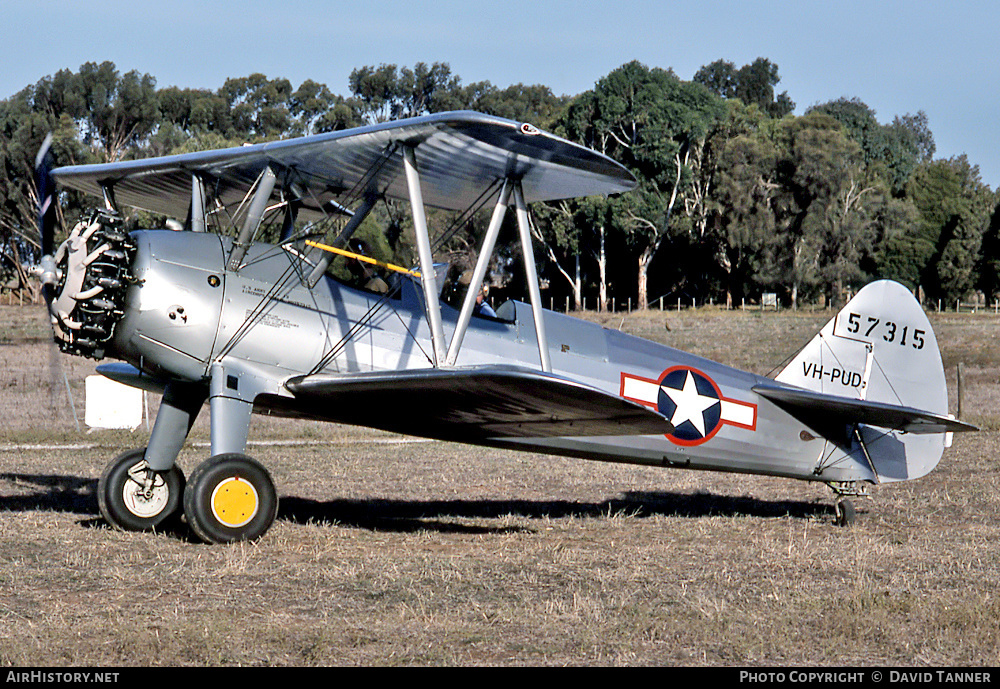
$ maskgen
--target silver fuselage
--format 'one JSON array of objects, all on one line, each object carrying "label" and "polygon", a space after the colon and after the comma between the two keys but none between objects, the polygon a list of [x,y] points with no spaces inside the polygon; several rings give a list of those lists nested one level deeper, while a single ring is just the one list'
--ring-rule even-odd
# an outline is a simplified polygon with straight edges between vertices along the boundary
[{"label": "silver fuselage", "polygon": [[[255,409],[323,419],[332,415],[301,405],[284,385],[291,378],[312,372],[341,373],[431,368],[433,354],[420,285],[406,276],[393,298],[350,287],[328,277],[309,289],[304,279],[311,267],[291,248],[258,243],[251,246],[237,272],[225,269],[232,240],[214,234],[153,230],[133,233],[137,248],[131,271],[137,282],[130,289],[108,353],[159,379],[207,381],[213,363],[239,362],[241,370],[250,371],[258,382]],[[635,398],[630,390],[651,391],[668,370],[693,370],[714,383],[725,408],[733,410],[732,422],[720,423],[705,437],[693,441],[656,435],[504,439],[488,444],[610,461],[772,475],[827,482],[869,480],[873,474],[858,453],[844,447],[845,459],[815,474],[818,462],[832,451],[829,441],[814,436],[802,423],[750,389],[765,378],[558,313],[544,311],[552,372],[614,394]],[[472,318],[455,365],[502,364],[538,368],[539,354],[531,307],[510,301],[497,310],[501,319]],[[442,303],[441,314],[446,338],[455,330],[459,312]],[[656,397],[641,400],[655,408]]]}]

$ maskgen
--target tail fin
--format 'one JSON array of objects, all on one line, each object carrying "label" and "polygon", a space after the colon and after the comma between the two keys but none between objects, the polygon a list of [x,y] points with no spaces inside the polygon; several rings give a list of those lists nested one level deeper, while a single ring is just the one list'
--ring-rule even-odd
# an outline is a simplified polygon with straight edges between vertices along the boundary
[{"label": "tail fin", "polygon": [[895,282],[884,280],[866,285],[777,376],[777,380],[818,392],[861,400],[913,407],[947,416],[948,404],[944,371],[935,335],[923,309],[906,288]]},{"label": "tail fin", "polygon": [[949,419],[947,391],[943,366],[934,332],[921,306],[904,286],[884,279],[865,286],[776,377],[778,382],[806,390],[784,395],[763,385],[760,393],[782,403],[792,413],[821,424],[824,411],[830,422],[851,424],[853,436],[842,433],[834,440],[854,458],[863,457],[877,480],[900,480],[920,477],[935,468],[953,430],[975,430],[972,426]]}]

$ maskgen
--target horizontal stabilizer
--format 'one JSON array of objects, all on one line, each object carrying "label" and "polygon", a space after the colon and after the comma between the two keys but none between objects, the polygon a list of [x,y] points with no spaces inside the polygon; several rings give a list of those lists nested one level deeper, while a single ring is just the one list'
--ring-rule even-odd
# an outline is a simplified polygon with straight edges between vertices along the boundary
[{"label": "horizontal stabilizer", "polygon": [[950,417],[909,407],[855,399],[780,385],[761,384],[753,387],[753,391],[772,401],[807,425],[821,433],[826,429],[833,428],[842,429],[845,425],[862,424],[909,433],[922,434],[974,431],[979,428]]},{"label": "horizontal stabilizer", "polygon": [[455,369],[427,369],[350,374],[320,374],[294,377],[285,384],[299,403],[309,404],[309,414],[339,422],[376,427],[388,431],[447,440],[474,442],[498,438],[664,434],[674,429],[665,417],[643,406],[578,382],[537,371],[514,367],[485,366]]}]

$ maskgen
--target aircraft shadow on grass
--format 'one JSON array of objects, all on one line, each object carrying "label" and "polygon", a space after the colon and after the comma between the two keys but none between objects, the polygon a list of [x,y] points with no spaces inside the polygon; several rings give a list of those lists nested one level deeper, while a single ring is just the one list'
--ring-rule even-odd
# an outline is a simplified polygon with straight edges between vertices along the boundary
[{"label": "aircraft shadow on grass", "polygon": [[502,527],[456,523],[453,519],[500,519],[508,516],[523,517],[528,519],[595,518],[617,515],[639,518],[658,516],[700,518],[713,516],[779,518],[786,516],[799,519],[826,514],[830,511],[829,505],[802,501],[772,501],[749,497],[734,497],[703,493],[689,494],[669,492],[628,492],[621,497],[598,501],[497,499],[419,500],[363,499],[340,499],[321,501],[288,496],[282,499],[278,518],[298,523],[327,522],[381,531],[405,531],[436,530],[444,532],[498,532],[531,531],[530,527],[521,525]]},{"label": "aircraft shadow on grass", "polygon": [[0,491],[9,492],[7,486],[12,485],[19,488],[18,494],[10,495],[0,494],[0,512],[46,511],[97,514],[96,492],[98,480],[76,476],[14,473],[0,473]]},{"label": "aircraft shadow on grass", "polygon": [[[826,515],[831,509],[820,501],[770,500],[748,496],[727,496],[703,492],[687,493],[664,491],[629,491],[620,497],[597,501],[500,499],[475,498],[450,500],[346,499],[342,498],[324,501],[294,496],[282,496],[277,519],[299,524],[326,523],[378,531],[397,532],[434,531],[460,533],[532,532],[532,528],[523,524],[502,526],[462,523],[453,520],[496,519],[512,516],[529,519],[593,518],[621,515],[636,518],[659,516],[694,518],[717,517],[742,517],[807,519]],[[0,480],[31,490],[19,495],[0,496],[0,512],[47,511],[97,515],[97,480],[65,475],[2,473]],[[89,518],[81,521],[84,526],[99,526],[105,524],[101,518]],[[183,530],[165,529],[181,536]]]}]

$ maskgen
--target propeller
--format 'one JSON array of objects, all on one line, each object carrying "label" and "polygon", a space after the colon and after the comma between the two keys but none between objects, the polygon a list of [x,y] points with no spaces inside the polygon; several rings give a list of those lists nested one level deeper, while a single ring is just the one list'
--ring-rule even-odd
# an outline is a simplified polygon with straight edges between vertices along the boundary
[{"label": "propeller", "polygon": [[38,201],[37,218],[42,256],[38,272],[46,302],[50,309],[58,282],[58,273],[54,253],[54,239],[56,220],[56,185],[51,175],[54,159],[51,149],[52,136],[50,132],[45,138],[36,156],[35,163],[36,184],[38,192]]},{"label": "propeller", "polygon": [[[45,138],[35,158],[35,178],[38,197],[37,220],[42,258],[33,271],[38,277],[42,286],[42,292],[55,334],[55,310],[53,305],[58,287],[59,277],[57,263],[54,256],[55,250],[54,242],[56,223],[56,185],[50,173],[54,166],[54,158],[51,149],[53,135],[49,133]],[[67,376],[62,367],[57,344],[54,339],[49,346],[49,401],[54,413],[58,414],[62,408],[58,401],[60,383],[65,383],[67,396],[77,430],[80,428]]]}]

